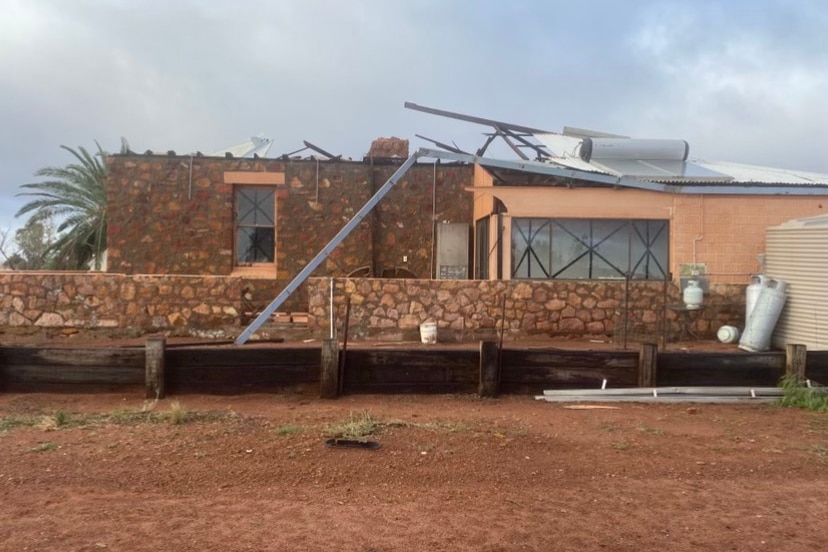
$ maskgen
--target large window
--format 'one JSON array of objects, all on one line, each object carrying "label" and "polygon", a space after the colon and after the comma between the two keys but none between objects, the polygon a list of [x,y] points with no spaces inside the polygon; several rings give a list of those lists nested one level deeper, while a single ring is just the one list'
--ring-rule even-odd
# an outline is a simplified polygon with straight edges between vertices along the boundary
[{"label": "large window", "polygon": [[273,263],[275,259],[275,196],[276,188],[268,186],[234,186],[235,216],[236,265],[245,266],[261,263]]},{"label": "large window", "polygon": [[665,279],[668,270],[669,222],[664,220],[572,219],[515,218],[512,223],[512,277],[531,279],[620,279],[628,276],[633,279]]}]

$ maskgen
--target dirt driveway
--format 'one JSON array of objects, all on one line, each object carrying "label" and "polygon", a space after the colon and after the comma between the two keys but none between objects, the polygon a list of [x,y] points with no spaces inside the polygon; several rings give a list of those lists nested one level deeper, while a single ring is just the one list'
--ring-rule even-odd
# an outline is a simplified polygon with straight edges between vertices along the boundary
[{"label": "dirt driveway", "polygon": [[[574,410],[524,397],[483,400],[467,396],[357,396],[324,403],[311,397],[311,389],[282,394],[229,397],[177,396],[186,411],[180,425],[168,420],[174,398],[159,402],[151,412],[142,412],[143,402],[136,395],[0,395],[0,550],[236,551],[252,550],[384,552],[388,551],[653,550],[825,551],[828,545],[828,415],[768,406],[666,405],[625,404],[614,410]],[[327,425],[367,411],[381,426],[377,451],[327,449],[323,442]]]}]

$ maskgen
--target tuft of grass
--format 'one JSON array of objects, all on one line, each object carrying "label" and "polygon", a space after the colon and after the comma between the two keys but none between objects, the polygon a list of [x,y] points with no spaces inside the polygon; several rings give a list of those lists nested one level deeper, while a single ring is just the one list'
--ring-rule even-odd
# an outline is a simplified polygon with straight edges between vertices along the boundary
[{"label": "tuft of grass", "polygon": [[176,424],[195,422],[207,422],[219,420],[238,419],[238,414],[231,412],[201,411],[189,411],[185,409],[178,403],[174,401],[167,412],[157,412],[152,410],[154,404],[145,405],[140,409],[120,409],[106,413],[74,413],[70,414],[60,411],[47,415],[7,415],[0,417],[0,434],[21,427],[36,427],[45,431],[52,431],[63,428],[85,428],[104,425],[133,426],[144,424],[167,423]]},{"label": "tuft of grass", "polygon": [[167,415],[167,419],[170,424],[175,425],[179,425],[185,422],[187,418],[187,412],[185,408],[181,405],[179,401],[173,401],[170,405],[170,409]]},{"label": "tuft of grass", "polygon": [[0,418],[0,432],[5,432],[20,427],[29,427],[37,425],[40,422],[41,418],[36,416],[15,416],[13,415]]},{"label": "tuft of grass", "polygon": [[57,443],[51,442],[43,442],[30,449],[30,452],[41,452],[58,449]]},{"label": "tuft of grass", "polygon": [[325,429],[325,435],[330,438],[342,439],[360,441],[367,441],[369,437],[379,432],[383,425],[367,410],[355,415],[352,411],[347,419],[328,424]]},{"label": "tuft of grass", "polygon": [[301,426],[293,424],[286,424],[275,429],[274,433],[279,436],[286,436],[295,435],[301,432],[303,428]]},{"label": "tuft of grass", "polygon": [[823,387],[808,387],[803,379],[799,377],[791,375],[786,375],[781,379],[780,384],[783,390],[783,395],[779,402],[780,406],[792,407],[824,412],[828,411],[828,393]]},{"label": "tuft of grass", "polygon": [[107,414],[100,416],[89,416],[90,423],[96,423],[110,424],[122,426],[131,425],[136,425],[140,423],[153,421],[153,413],[141,410],[129,409],[119,409]]},{"label": "tuft of grass", "polygon": [[63,411],[57,411],[53,416],[55,423],[56,427],[59,428],[66,426],[69,422],[69,417],[67,413]]},{"label": "tuft of grass", "polygon": [[413,422],[397,419],[393,419],[383,422],[379,422],[382,428],[407,428],[420,429],[430,431],[435,431],[452,432],[465,431],[471,429],[468,425],[462,422]]},{"label": "tuft of grass", "polygon": [[616,442],[612,445],[614,449],[619,450],[626,450],[630,448],[630,443],[623,441],[619,442]]},{"label": "tuft of grass", "polygon": [[639,424],[637,428],[639,431],[656,435],[663,435],[664,431],[661,429],[652,427],[645,424]]}]

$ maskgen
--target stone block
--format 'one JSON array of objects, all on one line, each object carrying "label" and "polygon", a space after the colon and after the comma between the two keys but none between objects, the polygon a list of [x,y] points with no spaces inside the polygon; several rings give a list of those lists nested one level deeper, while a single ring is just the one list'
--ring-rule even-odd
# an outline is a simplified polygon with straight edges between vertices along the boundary
[{"label": "stone block", "polygon": [[50,312],[45,312],[40,315],[36,320],[34,325],[42,327],[62,327],[64,324],[64,320],[59,314]]}]

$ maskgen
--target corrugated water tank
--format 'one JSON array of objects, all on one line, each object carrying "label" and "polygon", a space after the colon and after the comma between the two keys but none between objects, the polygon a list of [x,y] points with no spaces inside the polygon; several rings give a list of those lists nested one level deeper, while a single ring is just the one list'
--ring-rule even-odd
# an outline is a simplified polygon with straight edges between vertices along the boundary
[{"label": "corrugated water tank", "polygon": [[788,298],[774,332],[772,341],[775,347],[783,347],[787,344],[805,344],[809,350],[828,350],[828,214],[812,217],[792,220],[775,227],[769,227],[766,232],[766,275],[784,280],[788,283]]}]

